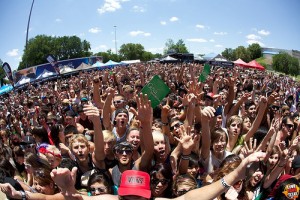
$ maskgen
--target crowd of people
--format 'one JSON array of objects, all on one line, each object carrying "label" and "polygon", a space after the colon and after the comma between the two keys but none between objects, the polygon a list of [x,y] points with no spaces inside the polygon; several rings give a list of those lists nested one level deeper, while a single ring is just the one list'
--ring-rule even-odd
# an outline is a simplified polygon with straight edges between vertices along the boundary
[{"label": "crowd of people", "polygon": [[[213,66],[205,81],[198,81],[204,65],[193,63],[140,63],[110,69],[90,71],[67,77],[60,77],[56,80],[27,85],[23,90],[13,91],[0,98],[0,197],[11,199],[101,199],[216,199],[229,200],[298,199],[300,191],[300,135],[300,83],[287,76],[281,75],[266,71],[259,71],[237,67],[231,68]],[[140,90],[157,74],[170,89],[169,94],[153,109],[149,97]]]}]

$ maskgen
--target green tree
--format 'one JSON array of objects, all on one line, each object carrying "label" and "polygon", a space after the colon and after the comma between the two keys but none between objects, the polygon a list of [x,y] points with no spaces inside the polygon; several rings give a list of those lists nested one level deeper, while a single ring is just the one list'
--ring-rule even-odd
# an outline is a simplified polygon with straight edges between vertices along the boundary
[{"label": "green tree", "polygon": [[188,50],[183,40],[181,39],[179,39],[176,44],[175,49],[177,52],[178,53],[188,53]]},{"label": "green tree", "polygon": [[172,39],[168,39],[166,43],[165,42],[164,54],[177,53],[188,53],[188,50],[183,40],[181,39],[179,39],[175,45],[174,41]]},{"label": "green tree", "polygon": [[289,70],[289,74],[295,76],[300,75],[300,71],[299,60],[296,58],[291,56],[289,62],[289,68],[288,66]]},{"label": "green tree", "polygon": [[81,57],[87,57],[93,54],[89,52],[90,48],[90,43],[85,40],[83,42],[78,36],[71,36],[55,37],[43,35],[39,35],[34,38],[31,38],[28,42],[27,49],[25,49],[23,54],[22,59],[19,65],[18,70],[37,65],[41,64],[46,63],[46,56],[49,54],[53,54],[59,60],[69,59]]},{"label": "green tree", "polygon": [[254,43],[250,45],[249,45],[247,49],[249,54],[250,54],[250,59],[253,60],[261,57],[262,55],[262,51],[260,45],[258,43]]},{"label": "green tree", "polygon": [[140,44],[139,44],[127,43],[129,44],[125,44],[121,45],[119,52],[119,53],[121,57],[127,60],[130,60],[141,59],[145,50],[144,51],[144,47]]},{"label": "green tree", "polygon": [[222,55],[223,56],[227,59],[233,61],[234,61],[238,58],[235,58],[234,51],[232,48],[227,48],[221,53]]},{"label": "green tree", "polygon": [[99,52],[93,55],[98,56],[102,56],[103,60],[103,63],[108,62],[106,61],[112,60],[117,62],[121,61],[120,55],[119,57],[117,54],[113,53],[111,49],[110,49],[105,52]]},{"label": "green tree", "polygon": [[0,79],[3,79],[6,75],[2,67],[3,63],[3,62],[0,58]]},{"label": "green tree", "polygon": [[245,47],[243,46],[238,46],[234,51],[234,55],[236,59],[235,60],[239,58],[246,62],[249,62],[251,59],[249,55],[249,53]]},{"label": "green tree", "polygon": [[292,75],[299,75],[300,73],[299,59],[293,57],[287,53],[283,52],[282,52],[274,56],[273,57],[273,68],[277,71]]}]

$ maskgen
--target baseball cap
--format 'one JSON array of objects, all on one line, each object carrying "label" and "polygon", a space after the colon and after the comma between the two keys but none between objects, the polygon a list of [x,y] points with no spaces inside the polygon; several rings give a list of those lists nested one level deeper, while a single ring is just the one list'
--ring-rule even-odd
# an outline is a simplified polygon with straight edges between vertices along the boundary
[{"label": "baseball cap", "polygon": [[150,177],[148,173],[140,171],[134,170],[127,170],[122,173],[121,179],[120,186],[118,190],[118,195],[120,196],[124,196],[133,195],[142,197],[146,198],[150,198],[151,196],[150,183]]}]

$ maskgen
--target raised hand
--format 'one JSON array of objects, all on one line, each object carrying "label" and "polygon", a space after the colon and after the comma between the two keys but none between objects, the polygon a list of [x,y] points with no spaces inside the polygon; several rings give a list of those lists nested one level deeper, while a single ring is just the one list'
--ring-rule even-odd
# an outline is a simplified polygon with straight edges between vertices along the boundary
[{"label": "raised hand", "polygon": [[143,95],[144,94],[140,93],[139,97],[136,97],[137,106],[138,110],[137,119],[138,120],[144,123],[146,122],[147,124],[148,122],[150,123],[152,122],[153,114],[153,110],[151,106],[151,102],[148,98],[147,94]]},{"label": "raised hand", "polygon": [[91,104],[85,104],[83,108],[83,110],[84,112],[93,123],[97,121],[98,119],[100,122],[100,114],[98,108],[94,106]]},{"label": "raised hand", "polygon": [[207,106],[201,111],[202,116],[202,120],[209,121],[215,116],[215,113],[216,111],[213,107]]},{"label": "raised hand", "polygon": [[179,130],[180,134],[180,138],[176,137],[175,138],[180,144],[182,147],[184,155],[185,153],[190,154],[194,146],[196,141],[198,141],[196,137],[198,137],[198,136],[191,133],[191,129],[189,125],[186,129],[185,129],[183,125],[181,125]]}]

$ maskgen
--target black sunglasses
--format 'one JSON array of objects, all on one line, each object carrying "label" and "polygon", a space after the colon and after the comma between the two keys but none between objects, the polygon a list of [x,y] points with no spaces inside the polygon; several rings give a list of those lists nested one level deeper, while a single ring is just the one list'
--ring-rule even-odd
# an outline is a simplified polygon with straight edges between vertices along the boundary
[{"label": "black sunglasses", "polygon": [[182,125],[184,124],[182,123],[177,123],[172,126],[170,128],[171,131],[175,129],[173,128],[178,128]]},{"label": "black sunglasses", "polygon": [[90,188],[90,192],[95,193],[97,191],[101,193],[106,192],[107,188],[105,187],[100,187],[98,188]]},{"label": "black sunglasses", "polygon": [[128,150],[119,150],[115,151],[118,153],[116,154],[122,154],[123,155],[125,151],[126,156],[127,155],[132,154],[132,150],[126,149]]},{"label": "black sunglasses", "polygon": [[152,184],[156,185],[160,183],[163,185],[165,185],[169,183],[171,181],[167,179],[152,179],[151,181],[151,185]]},{"label": "black sunglasses", "polygon": [[285,124],[289,129],[294,128],[294,125],[292,124]]}]

